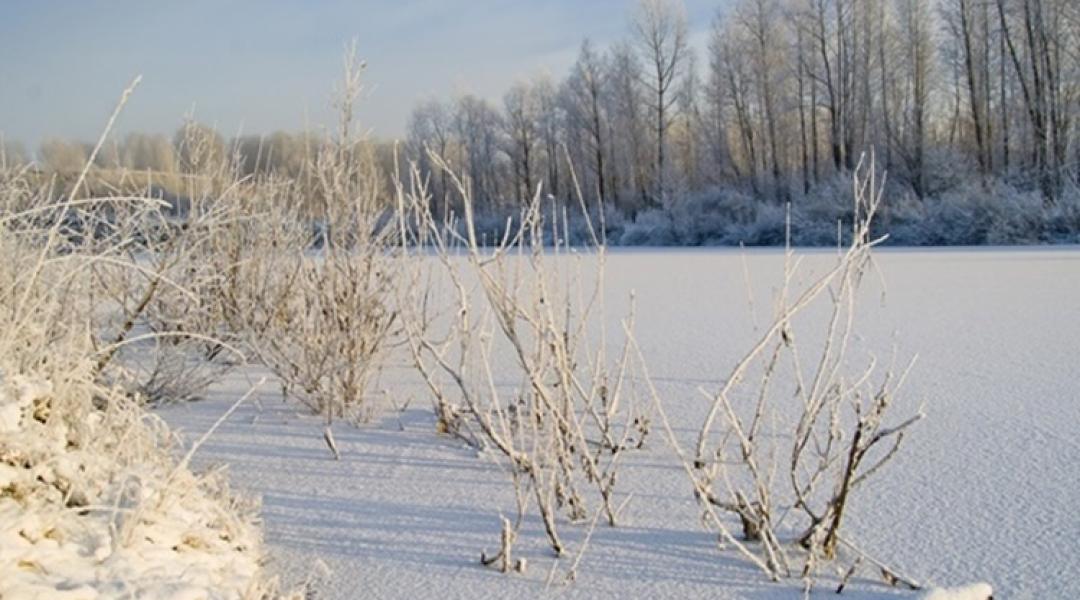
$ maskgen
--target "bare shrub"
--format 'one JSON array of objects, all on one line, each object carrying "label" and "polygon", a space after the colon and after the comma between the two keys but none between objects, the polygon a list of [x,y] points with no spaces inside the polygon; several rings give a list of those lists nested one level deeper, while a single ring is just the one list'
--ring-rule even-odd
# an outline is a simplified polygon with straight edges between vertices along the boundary
[{"label": "bare shrub", "polygon": [[[593,247],[583,253],[572,252],[564,243],[566,218],[553,206],[546,220],[539,190],[522,210],[517,227],[509,228],[492,248],[483,248],[477,236],[470,186],[456,176],[441,158],[432,154],[432,160],[449,175],[464,207],[463,235],[452,221],[439,222],[433,217],[425,183],[417,169],[411,171],[408,190],[398,188],[403,246],[412,251],[411,279],[402,286],[402,321],[414,361],[432,394],[439,431],[457,435],[498,458],[505,465],[518,502],[516,521],[502,520],[501,549],[495,556],[482,555],[484,564],[497,564],[504,571],[523,568],[525,563],[511,560],[511,549],[531,504],[542,522],[552,550],[558,557],[569,550],[559,532],[559,512],[570,521],[596,524],[601,515],[609,525],[616,525],[620,507],[616,495],[618,464],[627,451],[639,447],[648,431],[648,419],[631,383],[632,361],[627,340],[615,357],[608,354],[604,316],[603,272],[606,248],[593,236]],[[572,579],[586,541],[566,575]]]},{"label": "bare shrub", "polygon": [[[852,345],[860,285],[871,265],[871,249],[883,240],[870,238],[870,226],[882,198],[871,169],[856,171],[851,244],[827,273],[800,287],[796,276],[800,262],[789,247],[786,251],[783,284],[773,320],[753,348],[733,367],[720,390],[708,395],[711,404],[692,455],[685,454],[669,425],[667,434],[682,458],[695,492],[704,507],[704,521],[720,533],[721,539],[757,565],[772,579],[801,576],[809,587],[821,564],[842,558],[842,547],[851,561],[845,580],[865,561],[878,567],[887,581],[917,588],[918,584],[862,552],[844,533],[844,523],[855,496],[899,450],[909,427],[923,417],[921,411],[911,416],[891,417],[909,366],[898,371],[890,364],[882,375],[873,356],[865,367],[852,372]],[[824,320],[804,315],[812,311],[824,311]],[[737,517],[738,527],[732,527],[726,515]]]},{"label": "bare shrub", "polygon": [[[94,245],[117,239],[135,240],[120,250],[122,260],[99,263],[91,267],[99,287],[96,329],[102,342],[97,368],[99,372],[113,374],[112,379],[127,382],[150,402],[191,400],[198,397],[232,367],[245,360],[244,354],[229,341],[235,337],[228,331],[219,307],[207,293],[220,277],[206,257],[212,248],[211,241],[225,215],[217,198],[196,196],[189,209],[178,215],[157,201],[136,215],[122,206],[113,208],[107,227],[95,226],[102,231]],[[138,269],[127,268],[131,264],[139,265]]]},{"label": "bare shrub", "polygon": [[337,129],[309,151],[301,176],[285,179],[274,176],[255,179],[245,192],[231,199],[230,216],[214,238],[214,252],[208,258],[221,278],[212,290],[228,323],[249,349],[279,377],[286,395],[298,400],[326,418],[328,426],[336,417],[364,421],[372,410],[365,396],[394,334],[396,315],[392,305],[397,246],[393,215],[394,203],[386,198],[370,144],[359,134],[353,121],[354,105],[361,91],[360,77],[363,67],[350,51],[346,58],[344,83],[337,100],[340,118]]}]

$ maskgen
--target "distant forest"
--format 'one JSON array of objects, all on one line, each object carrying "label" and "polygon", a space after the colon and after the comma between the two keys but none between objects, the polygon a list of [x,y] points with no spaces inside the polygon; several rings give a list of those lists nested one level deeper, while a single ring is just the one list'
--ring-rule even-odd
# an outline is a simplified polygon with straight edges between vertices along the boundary
[{"label": "distant forest", "polygon": [[[851,173],[862,160],[886,176],[884,208],[877,227],[895,243],[917,245],[1045,243],[1080,243],[1080,3],[1075,0],[738,0],[724,5],[712,22],[705,57],[691,48],[685,11],[678,0],[642,0],[630,16],[626,38],[603,49],[584,39],[575,63],[560,81],[544,75],[517,81],[497,103],[474,95],[424,101],[413,110],[403,143],[375,142],[385,174],[392,177],[395,151],[402,164],[414,163],[426,180],[433,207],[448,214],[462,204],[435,155],[461,174],[493,233],[536,192],[572,213],[582,205],[603,221],[609,243],[631,245],[783,244],[788,222],[794,244],[835,245],[839,225],[851,222]],[[207,129],[205,136],[246,175],[301,174],[315,147],[312,134],[277,133],[226,140]],[[163,172],[197,172],[179,141],[200,125],[189,123],[173,138],[132,133],[99,156],[99,166]],[[43,141],[38,154],[43,171],[77,170],[87,155],[87,145],[56,139]],[[6,161],[29,159],[18,145],[6,144]]]}]

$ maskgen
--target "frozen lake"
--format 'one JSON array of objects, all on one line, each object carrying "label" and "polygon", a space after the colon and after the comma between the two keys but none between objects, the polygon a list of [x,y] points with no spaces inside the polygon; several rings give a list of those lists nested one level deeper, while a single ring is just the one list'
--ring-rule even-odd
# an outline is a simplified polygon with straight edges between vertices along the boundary
[{"label": "frozen lake", "polygon": [[[904,451],[854,502],[850,533],[869,551],[924,582],[945,586],[987,580],[1000,598],[1080,598],[1080,252],[1071,248],[1021,249],[880,250],[876,254],[877,273],[867,277],[859,320],[858,350],[888,356],[894,346],[901,357],[919,356],[901,396],[906,407],[925,403],[928,418],[915,428]],[[512,495],[498,466],[452,440],[436,436],[423,392],[391,369],[384,383],[403,412],[386,411],[369,426],[335,428],[343,460],[333,462],[322,440],[318,421],[279,401],[269,386],[258,402],[242,407],[200,451],[201,465],[228,463],[235,486],[262,495],[269,551],[291,582],[303,579],[317,558],[331,569],[320,597],[484,598],[545,595],[545,575],[551,566],[539,522],[527,522],[515,553],[530,560],[528,574],[506,576],[477,565],[478,552],[498,546],[498,513],[513,510]],[[637,337],[678,431],[695,433],[703,401],[696,388],[714,389],[768,321],[783,263],[779,250],[616,250],[610,252],[606,274],[610,319],[622,315],[630,289],[637,295]],[[626,459],[622,491],[634,493],[620,528],[598,528],[575,584],[551,586],[546,594],[573,597],[647,597],[784,598],[798,595],[792,584],[771,584],[734,552],[717,550],[714,536],[702,529],[687,480],[657,428],[646,450]],[[192,437],[207,428],[244,389],[247,374],[237,374],[204,402],[162,409],[163,417]],[[847,596],[857,598],[905,596],[871,581],[859,581]],[[809,251],[803,271],[820,272],[834,260],[834,251]],[[563,532],[572,542],[582,529],[564,525]]]}]

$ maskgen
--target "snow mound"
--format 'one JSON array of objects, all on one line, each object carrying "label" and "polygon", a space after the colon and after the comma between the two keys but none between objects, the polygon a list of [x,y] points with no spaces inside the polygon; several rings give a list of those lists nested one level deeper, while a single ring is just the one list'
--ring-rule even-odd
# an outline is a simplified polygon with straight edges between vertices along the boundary
[{"label": "snow mound", "polygon": [[255,504],[230,493],[220,471],[198,477],[173,456],[174,440],[163,423],[118,390],[103,389],[77,373],[66,376],[5,376],[0,371],[0,598],[53,598],[86,599],[120,597],[180,600],[190,598],[222,599],[267,597],[276,593],[274,584],[261,574],[261,534],[256,519]]},{"label": "snow mound", "polygon": [[992,600],[992,587],[986,583],[976,583],[970,585],[953,588],[937,588],[930,591],[922,597],[922,600]]}]

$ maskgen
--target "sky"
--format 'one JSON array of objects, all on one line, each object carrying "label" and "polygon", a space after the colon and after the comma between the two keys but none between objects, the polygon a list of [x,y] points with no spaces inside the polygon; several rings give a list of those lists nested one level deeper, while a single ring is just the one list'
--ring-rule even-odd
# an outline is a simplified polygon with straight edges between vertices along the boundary
[{"label": "sky", "polygon": [[[359,55],[368,65],[358,119],[375,135],[387,138],[403,136],[409,112],[422,99],[472,93],[495,101],[514,81],[547,72],[560,79],[569,69],[585,36],[601,47],[628,37],[636,0],[280,0],[82,0],[2,0],[0,10],[0,135],[34,148],[48,136],[96,141],[123,88],[138,74],[143,79],[118,122],[116,132],[172,133],[188,113],[230,135],[313,128],[331,122],[330,96],[341,71],[343,49],[355,38]],[[709,26],[723,0],[685,0],[692,45],[703,49]]]}]

